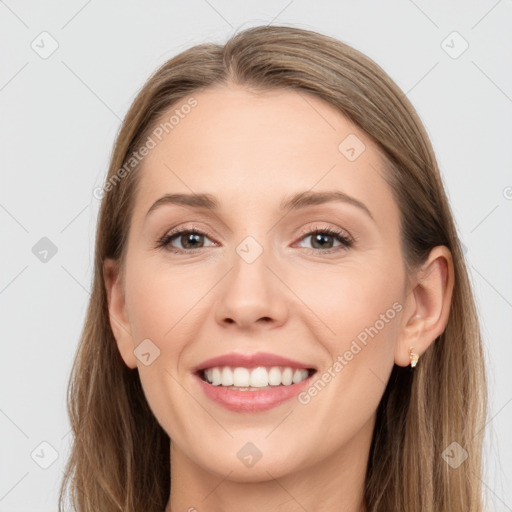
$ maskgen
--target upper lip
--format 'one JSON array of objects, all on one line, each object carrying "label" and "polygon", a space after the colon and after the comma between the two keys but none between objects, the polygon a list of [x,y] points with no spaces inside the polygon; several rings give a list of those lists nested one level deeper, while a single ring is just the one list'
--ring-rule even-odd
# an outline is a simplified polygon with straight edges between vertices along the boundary
[{"label": "upper lip", "polygon": [[218,356],[204,361],[191,370],[197,372],[210,368],[224,366],[253,368],[266,366],[270,367],[274,366],[289,367],[297,369],[310,369],[317,370],[313,365],[270,353],[259,352],[253,354],[231,353]]}]

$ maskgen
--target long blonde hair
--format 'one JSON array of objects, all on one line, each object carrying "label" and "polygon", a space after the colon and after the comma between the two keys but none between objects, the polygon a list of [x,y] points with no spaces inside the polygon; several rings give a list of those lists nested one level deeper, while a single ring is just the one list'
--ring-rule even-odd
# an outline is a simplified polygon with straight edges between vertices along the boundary
[{"label": "long blonde hair", "polygon": [[[211,43],[194,46],[169,60],[150,77],[132,104],[119,131],[112,156],[98,220],[92,293],[68,388],[68,408],[74,439],[60,493],[60,511],[69,485],[72,504],[78,512],[163,512],[170,494],[170,440],[153,415],[145,399],[137,371],[127,368],[119,354],[109,321],[103,265],[106,258],[123,259],[138,176],[137,165],[124,173],[119,172],[147,138],[158,119],[173,105],[210,86],[233,83],[258,91],[286,89],[310,93],[334,106],[360,128],[382,149],[386,177],[400,210],[402,251],[408,268],[417,268],[435,245],[446,245],[452,253],[455,277],[451,309],[446,329],[423,355],[414,371],[395,365],[378,408],[365,483],[365,504],[368,512],[482,512],[481,484],[483,429],[487,412],[487,388],[479,323],[461,246],[430,141],[414,108],[392,79],[368,57],[336,39],[310,31],[284,26],[258,26],[234,34],[224,46]],[[458,467],[447,462],[449,446],[469,455]]]}]

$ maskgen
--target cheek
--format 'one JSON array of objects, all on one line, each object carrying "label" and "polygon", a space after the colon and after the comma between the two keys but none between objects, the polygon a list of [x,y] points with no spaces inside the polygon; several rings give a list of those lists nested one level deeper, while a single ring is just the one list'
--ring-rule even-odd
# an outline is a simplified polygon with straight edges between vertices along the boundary
[{"label": "cheek", "polygon": [[165,400],[169,399],[168,394],[178,400],[184,395],[181,387],[174,379],[181,381],[186,378],[187,366],[184,362],[184,354],[194,341],[200,338],[206,316],[211,315],[211,291],[220,278],[211,269],[200,272],[198,267],[179,265],[172,265],[162,257],[157,261],[137,255],[127,261],[126,278],[126,303],[130,326],[135,346],[148,339],[157,347],[155,351],[158,355],[149,366],[137,361],[140,377],[148,400],[156,416],[161,408],[152,406],[161,402],[165,410]]},{"label": "cheek", "polygon": [[[310,323],[311,329],[331,359],[317,376],[316,386],[309,389],[303,397],[303,403],[316,402],[320,410],[329,411],[331,416],[346,415],[346,411],[359,411],[351,416],[354,429],[372,415],[380,400],[394,363],[394,348],[399,332],[403,298],[401,294],[404,276],[400,266],[382,257],[363,265],[356,264],[340,266],[334,273],[332,268],[326,269],[324,279],[320,272],[302,280],[301,297],[315,315]],[[340,423],[332,423],[325,417],[329,429],[338,430]],[[348,425],[346,416],[341,424]],[[336,404],[331,410],[330,404]]]},{"label": "cheek", "polygon": [[150,408],[158,422],[172,438],[176,432],[187,431],[187,416],[181,410],[182,404],[189,403],[190,398],[182,386],[184,368],[181,357],[190,341],[196,338],[201,324],[198,315],[204,315],[204,306],[199,299],[204,296],[208,288],[208,283],[204,281],[191,280],[192,276],[180,269],[163,268],[148,261],[134,259],[127,267],[126,296],[127,309],[135,347],[144,340],[150,339],[151,363],[147,365],[137,360],[141,384]]},{"label": "cheek", "polygon": [[148,261],[134,262],[126,284],[128,313],[134,336],[154,339],[159,341],[161,349],[167,349],[171,344],[175,349],[180,338],[177,333],[194,325],[193,320],[201,309],[201,298],[205,296],[211,286],[208,279],[199,279],[197,272],[191,272],[179,267],[175,268],[164,265],[156,265]]},{"label": "cheek", "polygon": [[392,337],[384,334],[395,334],[397,311],[401,307],[394,304],[401,299],[401,288],[403,277],[397,265],[389,265],[381,258],[381,262],[373,261],[366,264],[343,262],[336,268],[330,265],[294,276],[289,273],[288,280],[304,306],[302,310],[317,324],[316,333],[321,336],[318,340],[328,344],[329,353],[334,357],[348,349],[351,340],[359,338],[363,343],[370,330],[375,336],[375,326],[381,339]]},{"label": "cheek", "polygon": [[[322,368],[313,384],[303,396],[300,402],[325,415],[323,420],[333,435],[341,428],[356,431],[374,412],[381,398],[394,363],[394,346],[399,333],[403,298],[401,294],[404,276],[399,266],[382,261],[380,265],[375,261],[372,266],[344,268],[335,273],[329,272],[328,284],[322,293],[314,289],[312,281],[303,289],[305,293],[310,286],[308,297],[309,302],[328,329],[323,330],[326,334],[318,340],[330,355],[328,367]],[[347,411],[351,412],[347,418]]]},{"label": "cheek", "polygon": [[[356,435],[367,423],[371,422],[386,386],[394,361],[394,346],[399,330],[399,321],[401,309],[401,276],[399,271],[384,271],[376,265],[372,271],[365,272],[352,268],[335,273],[329,272],[328,285],[320,293],[318,286],[314,287],[314,281],[305,281],[303,289],[304,300],[329,328],[320,327],[313,331],[325,333],[317,338],[331,358],[326,367],[320,369],[311,386],[299,397],[303,414],[308,416],[334,444],[339,444]],[[314,434],[306,431],[305,435],[311,435],[313,443]],[[330,444],[325,450],[332,449]]]}]

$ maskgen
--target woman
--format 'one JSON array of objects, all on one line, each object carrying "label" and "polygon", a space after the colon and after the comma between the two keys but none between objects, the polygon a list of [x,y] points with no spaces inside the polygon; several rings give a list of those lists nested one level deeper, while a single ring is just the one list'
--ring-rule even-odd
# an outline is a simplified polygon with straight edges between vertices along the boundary
[{"label": "woman", "polygon": [[75,438],[61,492],[61,504],[69,482],[75,510],[128,511],[334,510],[353,511],[481,511],[481,452],[486,410],[485,374],[477,314],[454,222],[428,136],[407,98],[381,68],[361,53],[330,37],[291,27],[261,26],[238,33],[223,46],[206,44],[193,47],[165,63],[145,84],[130,109],[118,135],[105,185],[94,194],[102,199],[97,231],[93,292],[69,387],[69,410]]}]

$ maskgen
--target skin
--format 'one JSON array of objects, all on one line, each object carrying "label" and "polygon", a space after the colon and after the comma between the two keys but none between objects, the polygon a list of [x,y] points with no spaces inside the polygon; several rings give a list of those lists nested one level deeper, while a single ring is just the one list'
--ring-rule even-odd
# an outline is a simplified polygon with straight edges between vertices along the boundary
[{"label": "skin", "polygon": [[[330,105],[311,95],[282,90],[256,94],[231,84],[194,94],[199,104],[145,157],[131,221],[125,265],[122,269],[109,259],[104,266],[111,323],[120,353],[128,367],[138,369],[146,397],[155,416],[171,439],[171,493],[166,511],[251,511],[342,510],[349,512],[365,510],[362,503],[365,474],[377,407],[394,364],[408,366],[411,345],[420,356],[446,327],[453,286],[453,264],[447,247],[435,247],[423,267],[407,277],[399,243],[399,209],[384,178],[379,150],[367,136]],[[206,359],[230,352],[269,352],[309,363],[323,373],[348,350],[359,333],[376,322],[397,301],[401,309],[307,405],[294,398],[268,411],[242,414],[229,411],[209,400],[201,391],[189,370]],[[340,190],[365,204],[374,218],[349,203],[332,202],[286,213],[279,210],[280,201],[301,190],[326,191]],[[164,248],[155,249],[158,239],[177,226],[209,231],[213,236],[200,237],[196,254],[175,254]],[[187,206],[164,204],[145,217],[151,205],[165,193],[212,193],[220,203],[218,212]],[[356,239],[351,248],[341,247],[335,237],[326,240],[339,251],[328,254],[305,233],[324,227],[336,228]],[[355,134],[367,148],[351,163],[337,147],[348,134]],[[250,264],[238,255],[235,248],[250,235],[264,248],[262,254]],[[147,367],[134,354],[135,347],[148,337],[160,349],[160,355]],[[263,455],[253,467],[245,467],[236,454],[247,442],[253,443]],[[187,237],[177,237],[172,244],[186,252]]]}]

